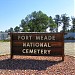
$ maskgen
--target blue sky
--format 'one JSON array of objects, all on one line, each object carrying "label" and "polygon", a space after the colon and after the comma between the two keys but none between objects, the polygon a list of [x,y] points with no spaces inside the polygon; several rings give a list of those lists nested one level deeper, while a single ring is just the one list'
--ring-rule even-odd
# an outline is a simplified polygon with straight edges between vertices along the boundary
[{"label": "blue sky", "polygon": [[56,14],[62,15],[60,14],[65,14],[66,13],[69,17],[74,16],[74,0],[0,0],[0,31],[4,31],[10,28],[11,27],[15,28],[13,27],[18,26],[19,26],[21,22],[21,20],[25,18],[29,13],[30,15],[33,11],[37,11],[41,10],[41,11],[49,16],[52,16],[53,17],[53,19]]}]

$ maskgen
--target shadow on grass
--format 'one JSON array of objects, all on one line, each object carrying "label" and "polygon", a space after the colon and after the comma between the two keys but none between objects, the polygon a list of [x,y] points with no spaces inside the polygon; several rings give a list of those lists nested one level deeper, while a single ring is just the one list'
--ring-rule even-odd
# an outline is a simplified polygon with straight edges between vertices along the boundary
[{"label": "shadow on grass", "polygon": [[7,59],[5,60],[1,60],[0,63],[0,69],[2,69],[7,70],[5,69],[10,70],[17,70],[15,69],[24,70],[29,70],[27,69],[34,70],[40,70],[38,71],[42,70],[46,70],[47,67],[57,64],[63,61],[55,61],[41,60],[34,60],[28,59],[30,60],[18,59]]}]

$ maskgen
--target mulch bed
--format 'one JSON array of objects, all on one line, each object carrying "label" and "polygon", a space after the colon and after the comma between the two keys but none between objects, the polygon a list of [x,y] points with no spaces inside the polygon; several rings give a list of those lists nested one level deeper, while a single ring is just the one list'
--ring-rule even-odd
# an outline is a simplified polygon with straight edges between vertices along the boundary
[{"label": "mulch bed", "polygon": [[13,59],[10,59],[10,55],[3,55],[5,56],[0,56],[0,75],[75,75],[75,57],[67,56],[66,55],[64,61],[61,61],[61,57],[53,57],[49,56],[51,57],[47,56],[18,56],[14,55]]}]

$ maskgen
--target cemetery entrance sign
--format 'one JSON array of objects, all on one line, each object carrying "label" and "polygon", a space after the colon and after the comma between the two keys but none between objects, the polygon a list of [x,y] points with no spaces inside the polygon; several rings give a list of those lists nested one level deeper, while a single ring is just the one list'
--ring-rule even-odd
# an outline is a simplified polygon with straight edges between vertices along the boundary
[{"label": "cemetery entrance sign", "polygon": [[27,32],[25,33],[10,33],[11,41],[11,60],[14,54],[15,55],[21,55],[36,56],[62,56],[62,60],[64,60],[64,34],[62,33],[49,33],[35,32]]}]

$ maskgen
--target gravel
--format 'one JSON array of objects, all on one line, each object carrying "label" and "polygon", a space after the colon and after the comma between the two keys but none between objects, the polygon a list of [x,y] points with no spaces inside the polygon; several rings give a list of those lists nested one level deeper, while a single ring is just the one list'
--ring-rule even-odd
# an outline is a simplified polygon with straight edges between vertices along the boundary
[{"label": "gravel", "polygon": [[75,43],[65,43],[64,46],[64,52],[65,54],[64,61],[61,61],[62,58],[60,57],[42,56],[18,56],[14,55],[12,60],[11,58],[10,60],[10,44],[9,42],[7,43],[0,43],[0,75],[75,75],[75,46],[74,48]]},{"label": "gravel", "polygon": [[71,56],[65,56],[65,60],[63,61],[61,61],[61,57],[53,57],[49,56],[51,57],[47,56],[18,56],[14,55],[13,59],[10,59],[10,55],[3,55],[5,56],[0,56],[0,75],[75,75],[75,58]]}]

